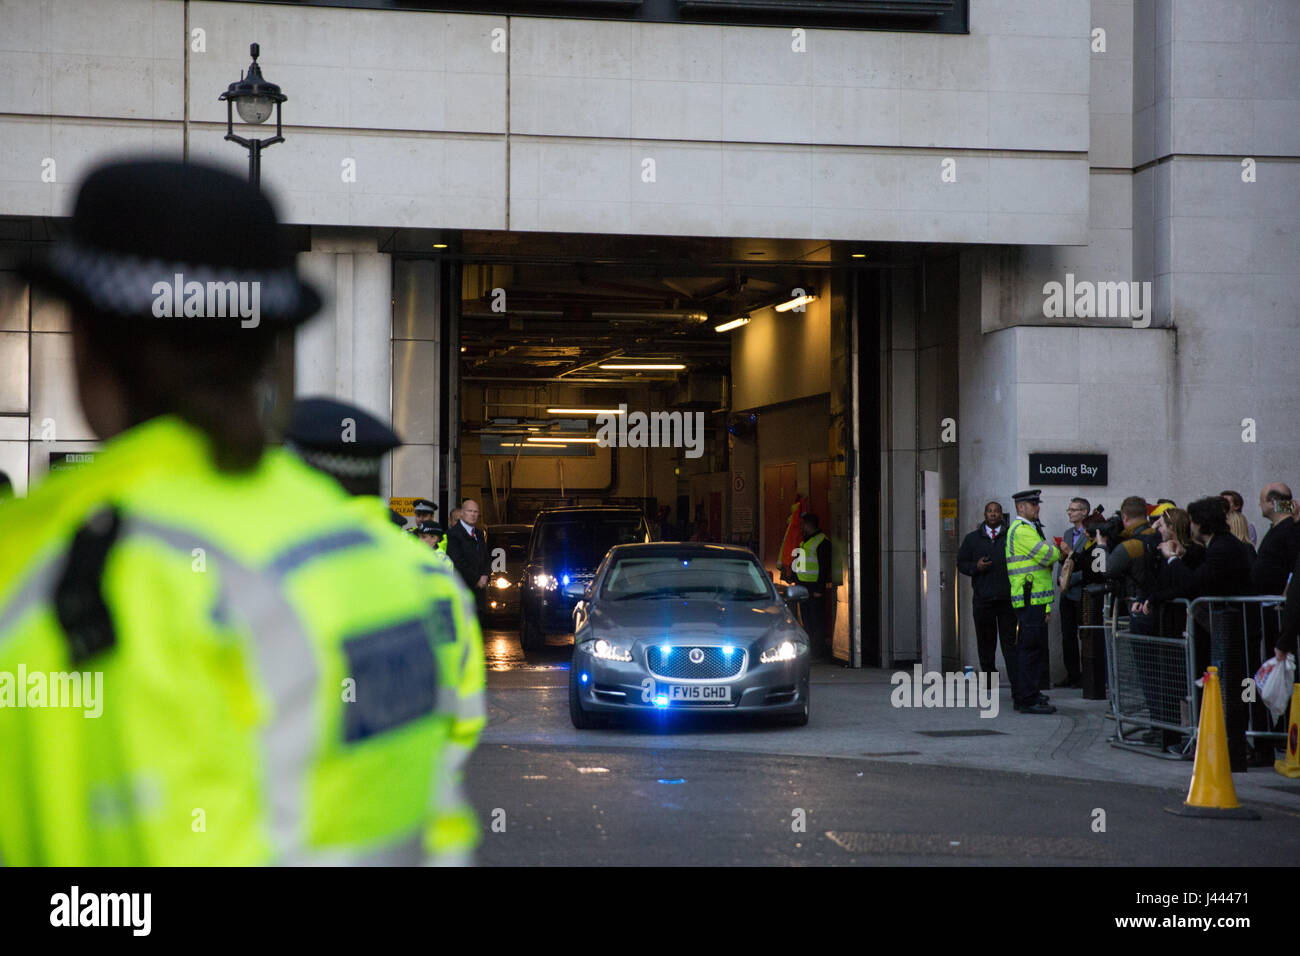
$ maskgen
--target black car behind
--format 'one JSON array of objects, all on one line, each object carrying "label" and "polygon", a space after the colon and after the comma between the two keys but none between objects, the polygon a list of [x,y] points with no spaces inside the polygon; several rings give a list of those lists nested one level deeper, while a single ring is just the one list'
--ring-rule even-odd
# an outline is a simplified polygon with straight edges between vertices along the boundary
[{"label": "black car behind", "polygon": [[504,524],[490,527],[487,532],[487,542],[491,565],[487,589],[487,615],[493,622],[507,622],[518,618],[520,602],[520,590],[532,527],[526,524]]},{"label": "black car behind", "polygon": [[546,633],[571,632],[573,610],[607,551],[616,545],[650,541],[649,527],[641,511],[635,508],[592,506],[549,509],[540,513],[535,520],[520,590],[520,638],[525,651],[543,646]]}]

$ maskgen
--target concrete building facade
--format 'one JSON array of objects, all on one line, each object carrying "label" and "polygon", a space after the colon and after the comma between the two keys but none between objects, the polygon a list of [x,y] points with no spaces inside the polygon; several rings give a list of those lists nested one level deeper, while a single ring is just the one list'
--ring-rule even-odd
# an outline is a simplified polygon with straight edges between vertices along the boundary
[{"label": "concrete building facade", "polygon": [[[446,354],[456,341],[436,252],[413,257],[393,236],[503,234],[739,237],[807,242],[857,290],[825,357],[851,341],[844,380],[852,400],[843,549],[855,598],[844,595],[843,655],[854,664],[893,664],[937,646],[945,664],[976,663],[966,583],[955,575],[954,550],[991,500],[1028,486],[1030,452],[1107,454],[1108,484],[1046,488],[1044,522],[1059,534],[1071,494],[1114,508],[1129,493],[1186,500],[1233,486],[1250,501],[1267,480],[1299,480],[1300,422],[1291,347],[1300,322],[1300,4],[1287,0],[969,0],[967,33],[662,22],[197,0],[0,0],[0,241],[6,254],[27,255],[55,234],[86,171],[113,154],[148,152],[244,168],[244,152],[226,141],[222,92],[261,43],[263,71],[287,92],[285,142],[266,152],[261,178],[285,220],[303,230],[302,266],[327,293],[326,311],[294,343],[294,390],[344,396],[393,420],[406,439],[386,475],[389,490],[440,487],[459,461]],[[0,464],[22,494],[58,453],[96,447],[73,396],[66,317],[55,304],[8,280],[0,311]],[[1051,283],[1135,283],[1151,292],[1116,315],[1055,314],[1045,290]],[[956,499],[956,512],[926,550],[921,501],[930,471],[932,498]],[[745,408],[805,397],[768,376],[744,381]],[[732,361],[761,370],[762,360],[737,336]]]}]

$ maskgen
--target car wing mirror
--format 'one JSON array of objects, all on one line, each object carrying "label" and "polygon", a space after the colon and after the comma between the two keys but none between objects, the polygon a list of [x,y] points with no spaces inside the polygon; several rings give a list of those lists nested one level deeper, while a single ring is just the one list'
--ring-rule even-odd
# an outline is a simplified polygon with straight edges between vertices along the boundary
[{"label": "car wing mirror", "polygon": [[590,601],[592,594],[592,588],[591,584],[585,584],[583,591],[583,599],[586,601]]},{"label": "car wing mirror", "polygon": [[806,586],[797,584],[795,585],[790,585],[786,590],[785,598],[787,602],[796,602],[809,600],[809,592]]}]

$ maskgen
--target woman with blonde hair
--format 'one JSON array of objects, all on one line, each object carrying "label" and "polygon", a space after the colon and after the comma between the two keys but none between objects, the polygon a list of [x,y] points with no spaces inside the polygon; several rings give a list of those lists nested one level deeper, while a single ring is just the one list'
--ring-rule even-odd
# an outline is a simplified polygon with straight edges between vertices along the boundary
[{"label": "woman with blonde hair", "polygon": [[1240,511],[1229,511],[1227,518],[1229,528],[1234,537],[1246,544],[1250,548],[1253,558],[1255,549],[1250,539],[1248,522]]}]

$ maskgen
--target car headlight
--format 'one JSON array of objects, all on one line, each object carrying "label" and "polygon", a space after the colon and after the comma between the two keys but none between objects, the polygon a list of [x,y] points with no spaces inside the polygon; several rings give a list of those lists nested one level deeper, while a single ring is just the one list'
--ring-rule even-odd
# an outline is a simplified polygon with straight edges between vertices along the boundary
[{"label": "car headlight", "polygon": [[557,587],[557,582],[555,578],[545,573],[540,573],[533,576],[533,582],[536,587],[544,589],[553,590]]},{"label": "car headlight", "polygon": [[764,651],[760,655],[760,663],[768,663],[793,660],[797,652],[795,644],[787,640]]},{"label": "car headlight", "polygon": [[585,642],[579,647],[599,659],[620,662],[630,662],[633,658],[627,645],[615,644],[603,639],[593,641]]},{"label": "car headlight", "polygon": [[506,589],[510,587],[511,583],[505,576],[500,576],[495,579],[494,584],[497,589]]}]

